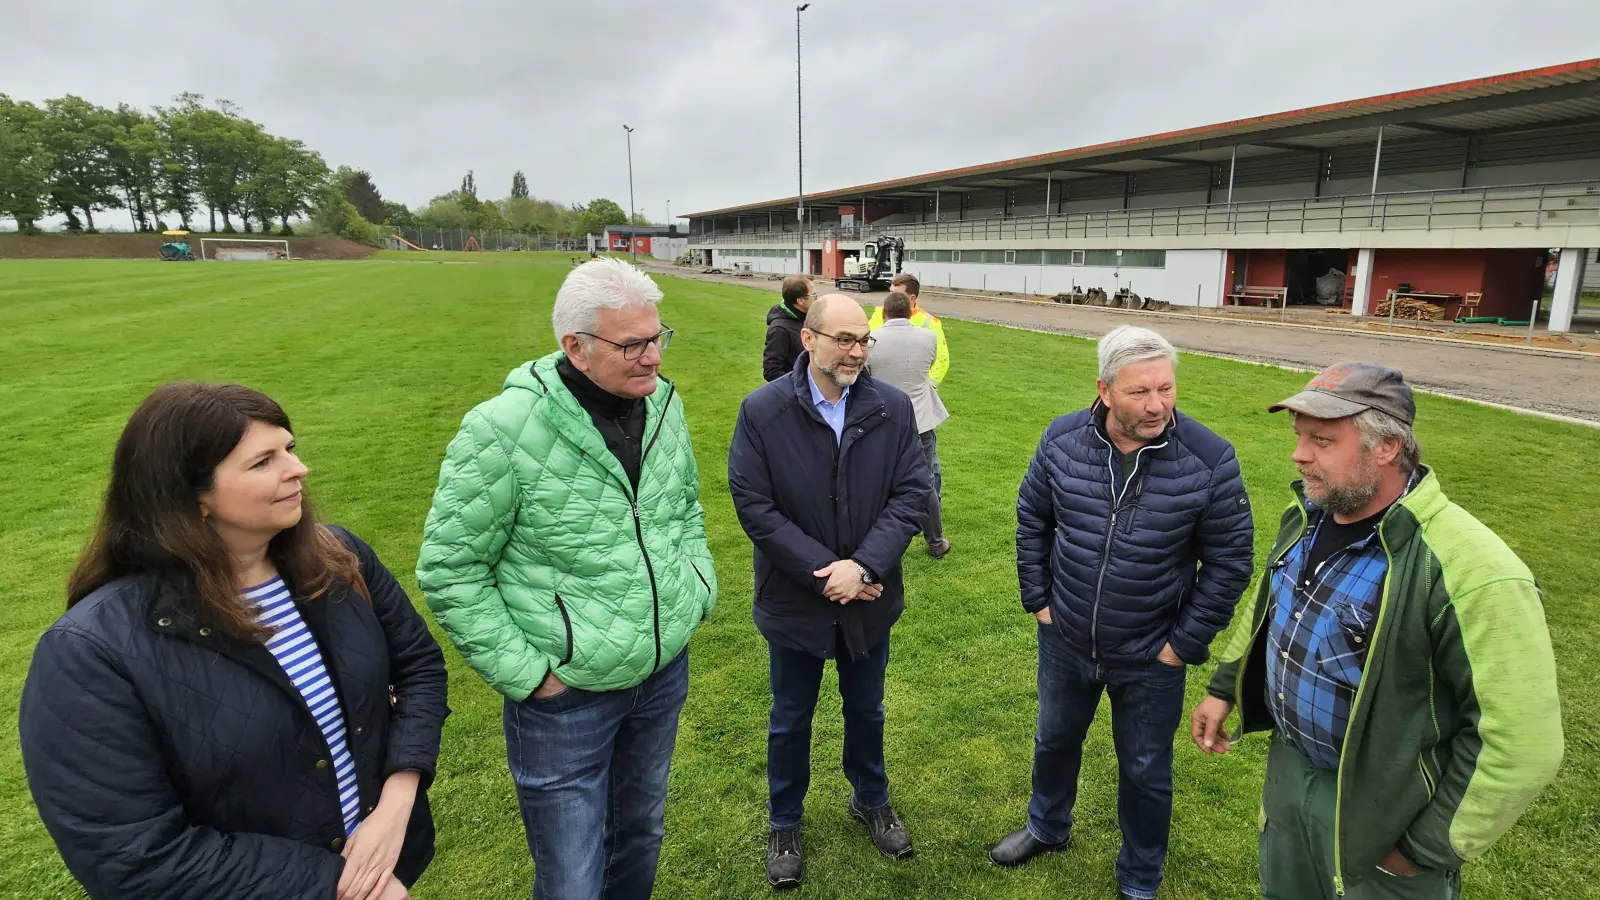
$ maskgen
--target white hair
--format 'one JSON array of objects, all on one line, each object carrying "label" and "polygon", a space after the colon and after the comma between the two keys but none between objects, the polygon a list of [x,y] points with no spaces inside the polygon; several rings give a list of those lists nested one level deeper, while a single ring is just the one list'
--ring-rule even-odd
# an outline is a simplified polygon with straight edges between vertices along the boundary
[{"label": "white hair", "polygon": [[587,347],[591,341],[580,333],[594,333],[598,327],[598,314],[601,309],[619,310],[631,307],[655,305],[663,298],[662,292],[646,273],[619,258],[603,257],[581,264],[569,273],[558,290],[552,315],[553,330],[558,344],[566,334],[580,334],[580,339]]},{"label": "white hair", "polygon": [[1098,344],[1098,378],[1107,385],[1113,383],[1127,365],[1154,359],[1166,359],[1176,366],[1178,361],[1177,354],[1171,343],[1154,331],[1146,328],[1128,325],[1115,327],[1102,337]]},{"label": "white hair", "polygon": [[1420,466],[1421,449],[1411,427],[1402,421],[1377,409],[1368,408],[1355,415],[1354,421],[1360,431],[1363,447],[1368,451],[1374,451],[1383,440],[1393,438],[1401,444],[1395,462],[1400,473],[1408,476]]}]

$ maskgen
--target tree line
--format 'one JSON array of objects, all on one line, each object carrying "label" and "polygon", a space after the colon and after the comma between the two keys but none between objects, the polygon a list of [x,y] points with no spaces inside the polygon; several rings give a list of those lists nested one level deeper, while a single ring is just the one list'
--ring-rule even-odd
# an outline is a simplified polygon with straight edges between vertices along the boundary
[{"label": "tree line", "polygon": [[[500,200],[480,199],[475,173],[469,170],[458,186],[413,211],[402,203],[385,200],[368,172],[346,166],[332,172],[321,156],[299,141],[273,135],[226,99],[207,105],[203,96],[187,92],[148,112],[122,103],[112,110],[71,95],[36,105],[0,94],[0,217],[14,218],[20,231],[34,233],[40,219],[59,214],[69,232],[96,232],[95,214],[125,209],[136,231],[166,230],[172,223],[191,231],[200,215],[213,233],[294,233],[291,223],[305,216],[312,232],[377,243],[384,228],[429,228],[578,235],[629,222],[631,217],[614,201],[600,197],[585,204],[568,204],[532,196],[525,173],[514,173],[508,194]],[[633,224],[650,224],[645,217],[634,215]]]},{"label": "tree line", "polygon": [[137,231],[161,230],[169,216],[187,230],[202,209],[213,232],[220,215],[223,233],[269,231],[305,213],[330,174],[321,156],[297,140],[272,135],[226,100],[207,106],[201,94],[183,93],[170,105],[145,111],[123,103],[111,110],[71,95],[36,105],[0,95],[0,215],[15,219],[21,231],[37,231],[37,221],[54,213],[63,216],[68,231],[95,231],[95,213],[126,208]]}]

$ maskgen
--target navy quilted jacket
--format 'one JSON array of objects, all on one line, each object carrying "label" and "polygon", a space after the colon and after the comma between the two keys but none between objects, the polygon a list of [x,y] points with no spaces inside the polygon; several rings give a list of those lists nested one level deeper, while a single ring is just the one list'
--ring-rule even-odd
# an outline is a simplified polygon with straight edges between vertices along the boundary
[{"label": "navy quilted jacket", "polygon": [[1055,419],[1045,432],[1018,492],[1017,564],[1023,605],[1031,613],[1049,606],[1054,624],[1067,640],[1095,658],[1109,663],[1151,661],[1169,641],[1177,655],[1189,665],[1205,662],[1214,635],[1226,627],[1252,572],[1253,523],[1234,447],[1194,420],[1178,413],[1163,435],[1139,451],[1128,486],[1113,496],[1113,474],[1120,474],[1121,461],[1104,429],[1105,408],[1097,401],[1093,407]]},{"label": "navy quilted jacket", "polygon": [[[147,574],[118,579],[78,602],[43,635],[35,652],[21,701],[19,729],[27,779],[41,817],[68,867],[92,898],[171,900],[333,898],[343,866],[341,806],[327,744],[303,700],[265,646],[236,641],[199,624],[191,613],[189,578]],[[395,874],[410,885],[432,859],[434,831],[425,791],[433,779],[446,707],[446,672],[441,650],[404,592],[364,542],[335,528],[357,554],[372,603],[344,584],[300,608],[320,646],[341,701],[364,814],[376,805],[385,776],[400,769],[422,772],[421,784]]]}]

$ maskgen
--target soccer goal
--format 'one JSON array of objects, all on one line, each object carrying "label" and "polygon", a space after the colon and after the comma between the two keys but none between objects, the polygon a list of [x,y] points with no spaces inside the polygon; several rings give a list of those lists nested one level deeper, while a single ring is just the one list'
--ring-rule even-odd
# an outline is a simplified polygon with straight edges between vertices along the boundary
[{"label": "soccer goal", "polygon": [[280,239],[248,239],[202,238],[200,241],[201,259],[219,261],[268,260],[292,260],[288,241]]}]

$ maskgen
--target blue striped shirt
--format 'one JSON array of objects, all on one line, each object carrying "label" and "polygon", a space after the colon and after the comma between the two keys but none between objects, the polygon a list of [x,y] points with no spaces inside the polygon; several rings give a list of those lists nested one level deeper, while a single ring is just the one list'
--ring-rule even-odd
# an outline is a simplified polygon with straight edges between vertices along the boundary
[{"label": "blue striped shirt", "polygon": [[338,698],[318,647],[282,579],[275,576],[271,581],[244,592],[244,598],[258,607],[258,622],[274,630],[267,647],[301,695],[323,734],[332,756],[346,836],[353,833],[360,821],[360,799],[354,762],[346,741],[345,725]]}]

